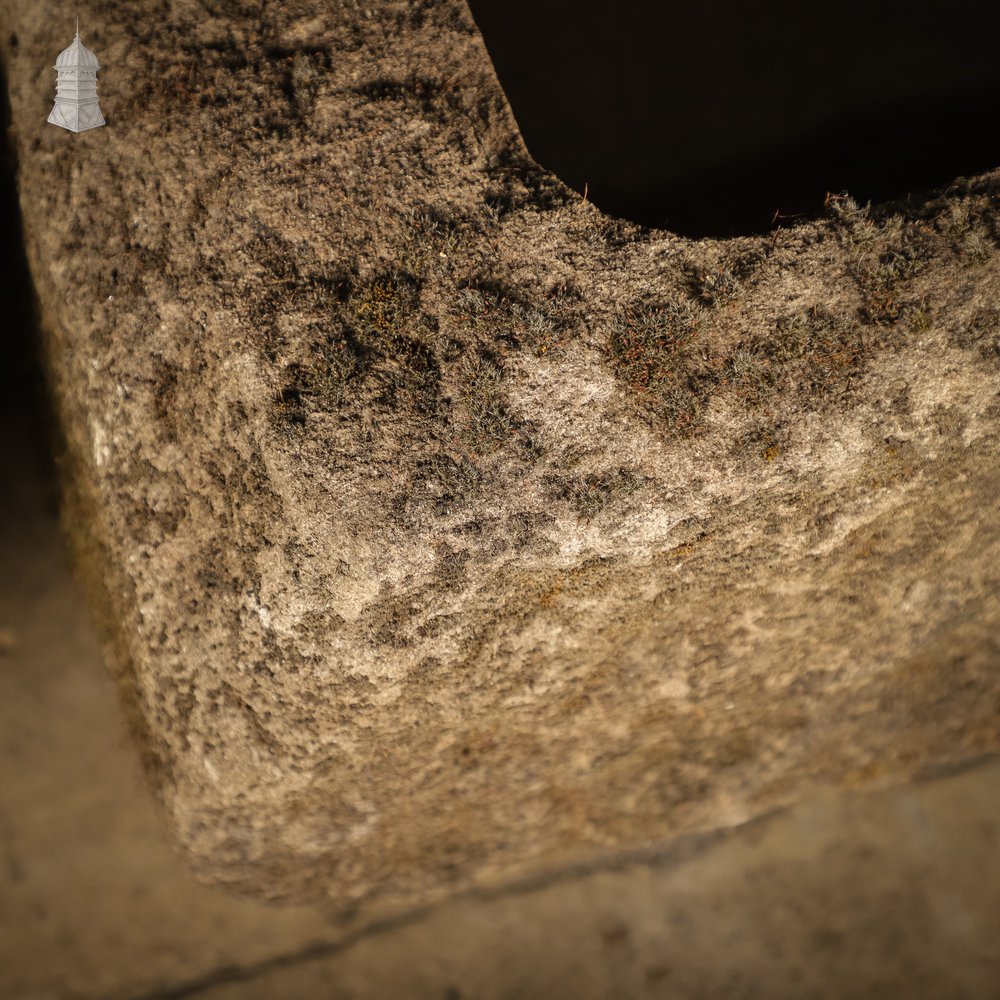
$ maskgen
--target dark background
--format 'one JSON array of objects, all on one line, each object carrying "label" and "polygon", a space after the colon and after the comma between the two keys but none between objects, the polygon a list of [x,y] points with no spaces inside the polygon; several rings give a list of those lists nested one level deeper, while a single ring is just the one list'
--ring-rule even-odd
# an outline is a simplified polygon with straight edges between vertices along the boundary
[{"label": "dark background", "polygon": [[469,0],[532,156],[564,181],[611,214],[696,237],[768,232],[774,215],[821,214],[825,192],[850,191],[860,202],[896,200],[1000,165],[1000,2],[899,2],[850,0],[755,3],[736,0],[577,2],[570,0]]},{"label": "dark background", "polygon": [[[34,508],[41,498],[48,516],[56,514],[56,498],[52,456],[54,429],[46,397],[40,357],[37,311],[32,282],[25,257],[16,183],[16,160],[7,137],[10,123],[10,107],[5,76],[0,73],[0,124],[3,140],[0,144],[0,238],[3,248],[0,270],[0,518],[9,529],[38,515]],[[8,577],[19,574],[8,562],[5,551],[0,550],[0,575]]]}]

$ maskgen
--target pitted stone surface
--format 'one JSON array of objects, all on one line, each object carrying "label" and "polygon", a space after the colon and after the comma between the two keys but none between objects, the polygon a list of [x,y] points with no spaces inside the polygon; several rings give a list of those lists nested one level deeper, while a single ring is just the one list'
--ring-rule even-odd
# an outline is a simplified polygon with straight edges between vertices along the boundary
[{"label": "pitted stone surface", "polygon": [[830,217],[755,239],[694,242],[608,218],[530,160],[464,2],[173,3],[168,21],[153,2],[97,3],[87,17],[95,48],[115,71],[101,87],[108,127],[74,137],[45,126],[39,82],[54,25],[47,6],[15,0],[1,16],[29,256],[43,312],[50,377],[66,438],[67,522],[164,812],[196,868],[208,878],[269,897],[388,909],[639,850],[682,832],[730,825],[797,798],[804,787],[896,780],[927,763],[997,748],[1000,560],[998,433],[1000,174],[964,181],[922,203],[868,210],[835,198]]}]

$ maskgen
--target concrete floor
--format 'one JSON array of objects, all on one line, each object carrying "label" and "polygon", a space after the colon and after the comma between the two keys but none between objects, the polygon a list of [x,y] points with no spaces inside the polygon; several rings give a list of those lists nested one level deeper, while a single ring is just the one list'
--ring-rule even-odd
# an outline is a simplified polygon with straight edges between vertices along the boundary
[{"label": "concrete floor", "polygon": [[78,595],[65,567],[46,464],[13,413],[6,422],[7,459],[0,468],[0,997],[7,999],[131,1000],[196,996],[217,1000],[242,998],[789,997],[999,997],[1000,982],[1000,759],[986,760],[900,788],[847,796],[818,792],[815,800],[718,837],[675,843],[652,861],[517,888],[501,896],[469,898],[373,927],[338,924],[320,910],[272,908],[195,883],[165,838]]}]

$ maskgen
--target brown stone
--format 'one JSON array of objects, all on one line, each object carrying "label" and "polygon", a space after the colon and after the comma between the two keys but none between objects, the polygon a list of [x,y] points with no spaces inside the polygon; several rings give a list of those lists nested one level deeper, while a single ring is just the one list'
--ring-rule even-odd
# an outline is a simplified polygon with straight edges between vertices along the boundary
[{"label": "brown stone", "polygon": [[817,787],[883,783],[1000,745],[999,311],[1000,172],[960,182],[931,199],[869,210],[835,198],[828,217],[761,237],[695,242],[609,218],[530,160],[464,2],[278,2],[259,8],[174,3],[166,23],[151,0],[92,4],[86,42],[102,59],[101,102],[109,127],[74,136],[45,124],[55,26],[37,4],[13,0],[1,15],[28,253],[41,305],[50,378],[66,441],[66,520],[154,786],[180,843],[203,876],[261,896],[385,910],[550,872],[637,856],[683,832],[735,825]]}]

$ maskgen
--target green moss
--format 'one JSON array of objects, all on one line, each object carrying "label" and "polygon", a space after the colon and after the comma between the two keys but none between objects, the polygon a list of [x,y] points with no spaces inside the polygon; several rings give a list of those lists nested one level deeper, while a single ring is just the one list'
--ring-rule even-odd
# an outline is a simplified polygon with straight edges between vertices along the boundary
[{"label": "green moss", "polygon": [[[647,399],[664,426],[677,435],[698,432],[713,398],[737,400],[752,411],[772,405],[780,397],[821,397],[828,401],[840,397],[863,370],[881,336],[858,320],[818,308],[780,318],[769,335],[739,341],[727,351],[720,350],[704,328],[709,311],[691,299],[663,306],[640,305],[619,313],[612,322],[607,348],[614,371],[626,384]],[[778,455],[777,442],[762,441],[760,454],[770,461]],[[897,263],[893,257],[886,265],[895,275]]]},{"label": "green moss", "polygon": [[454,550],[447,543],[443,543],[440,547],[434,573],[437,585],[444,590],[454,590],[462,588],[467,582],[467,570],[466,565],[470,556],[468,550]]},{"label": "green moss", "polygon": [[349,313],[359,334],[376,342],[392,336],[416,307],[419,291],[417,283],[404,273],[392,273],[380,276],[360,287],[348,301]]},{"label": "green moss", "polygon": [[616,315],[611,327],[608,343],[608,349],[618,375],[631,387],[641,391],[656,390],[668,383],[678,380],[679,375],[688,365],[691,347],[699,322],[699,309],[690,302],[682,301],[657,306],[641,304],[628,308]]},{"label": "green moss", "polygon": [[912,333],[918,335],[926,334],[931,328],[931,310],[929,304],[926,299],[914,304],[909,316],[909,326]]},{"label": "green moss", "polygon": [[716,308],[735,299],[741,290],[741,282],[735,268],[727,265],[721,265],[713,270],[705,270],[697,268],[689,268],[688,272],[693,294],[700,303],[710,308]]},{"label": "green moss", "polygon": [[962,349],[975,351],[985,360],[1000,364],[1000,310],[990,307],[977,309],[968,321],[960,325],[952,338],[952,342]]},{"label": "green moss", "polygon": [[771,399],[774,391],[777,369],[772,360],[766,356],[757,343],[750,342],[746,344],[739,343],[728,358],[726,367],[729,390],[743,400],[746,405],[753,407],[762,405]]},{"label": "green moss", "polygon": [[876,215],[868,205],[861,207],[847,193],[828,197],[828,207],[838,224],[838,237],[848,253],[849,271],[856,281],[862,297],[861,317],[868,324],[885,326],[895,324],[910,304],[905,299],[905,286],[922,268],[931,255],[928,239],[930,232],[923,224],[905,220],[899,215],[890,212]]},{"label": "green moss", "polygon": [[725,359],[714,352],[709,344],[699,336],[705,310],[691,299],[661,305],[640,304],[620,312],[613,319],[607,343],[607,349],[615,372],[628,386],[645,397],[663,425],[674,434],[688,434],[697,430],[711,396],[717,392],[725,379]]},{"label": "green moss", "polygon": [[767,420],[754,420],[747,427],[741,435],[736,439],[734,451],[737,456],[751,456],[756,460],[771,462],[776,460],[782,452],[785,436],[783,427]]},{"label": "green moss", "polygon": [[406,224],[399,240],[396,256],[404,271],[418,278],[425,277],[436,268],[446,266],[450,259],[459,255],[463,244],[462,224],[459,220],[446,217],[430,207],[410,210],[406,218]]},{"label": "green moss", "polygon": [[438,516],[444,516],[463,510],[478,493],[483,481],[483,473],[466,455],[455,457],[445,453],[438,453],[418,462],[412,479],[401,492],[405,505],[417,507],[430,505]]},{"label": "green moss", "polygon": [[620,467],[601,473],[591,473],[581,477],[549,475],[546,480],[549,496],[554,499],[569,502],[578,516],[589,519],[597,515],[616,499],[632,495],[641,488],[645,480],[631,469]]},{"label": "green moss", "polygon": [[856,321],[814,306],[807,312],[780,318],[770,338],[757,341],[757,347],[762,356],[770,359],[777,368],[772,374],[775,387],[781,386],[782,391],[797,389],[811,394],[826,394],[841,389],[860,372],[877,340]]},{"label": "green moss", "polygon": [[392,408],[399,406],[402,398],[406,398],[418,412],[430,412],[437,408],[440,370],[436,347],[436,323],[419,311],[420,283],[404,271],[379,276],[362,286],[345,304],[349,326],[360,344],[367,374],[379,388],[377,401]]},{"label": "green moss", "polygon": [[434,323],[419,310],[420,283],[403,271],[378,276],[360,285],[348,279],[335,284],[316,280],[301,282],[297,295],[302,312],[315,318],[305,321],[299,343],[307,355],[286,365],[277,403],[278,416],[292,425],[303,425],[311,411],[332,411],[343,406],[353,384],[352,397],[364,398],[366,402],[395,409],[404,402],[420,413],[432,412],[438,407],[440,375]]},{"label": "green moss", "polygon": [[517,422],[509,410],[504,389],[505,374],[500,362],[488,355],[483,354],[462,359],[458,366],[458,394],[465,412],[463,434],[468,444],[478,451],[491,451],[510,439]]},{"label": "green moss", "polygon": [[982,207],[966,202],[953,202],[948,208],[935,222],[936,228],[944,235],[963,264],[968,267],[981,266],[991,259],[997,252],[996,230],[990,224],[995,221],[993,214],[986,205]]},{"label": "green moss", "polygon": [[574,324],[574,290],[563,285],[553,287],[544,299],[539,301],[495,281],[481,277],[458,291],[454,309],[460,321],[474,331],[518,350],[529,350],[537,359],[555,356],[569,342]]}]

